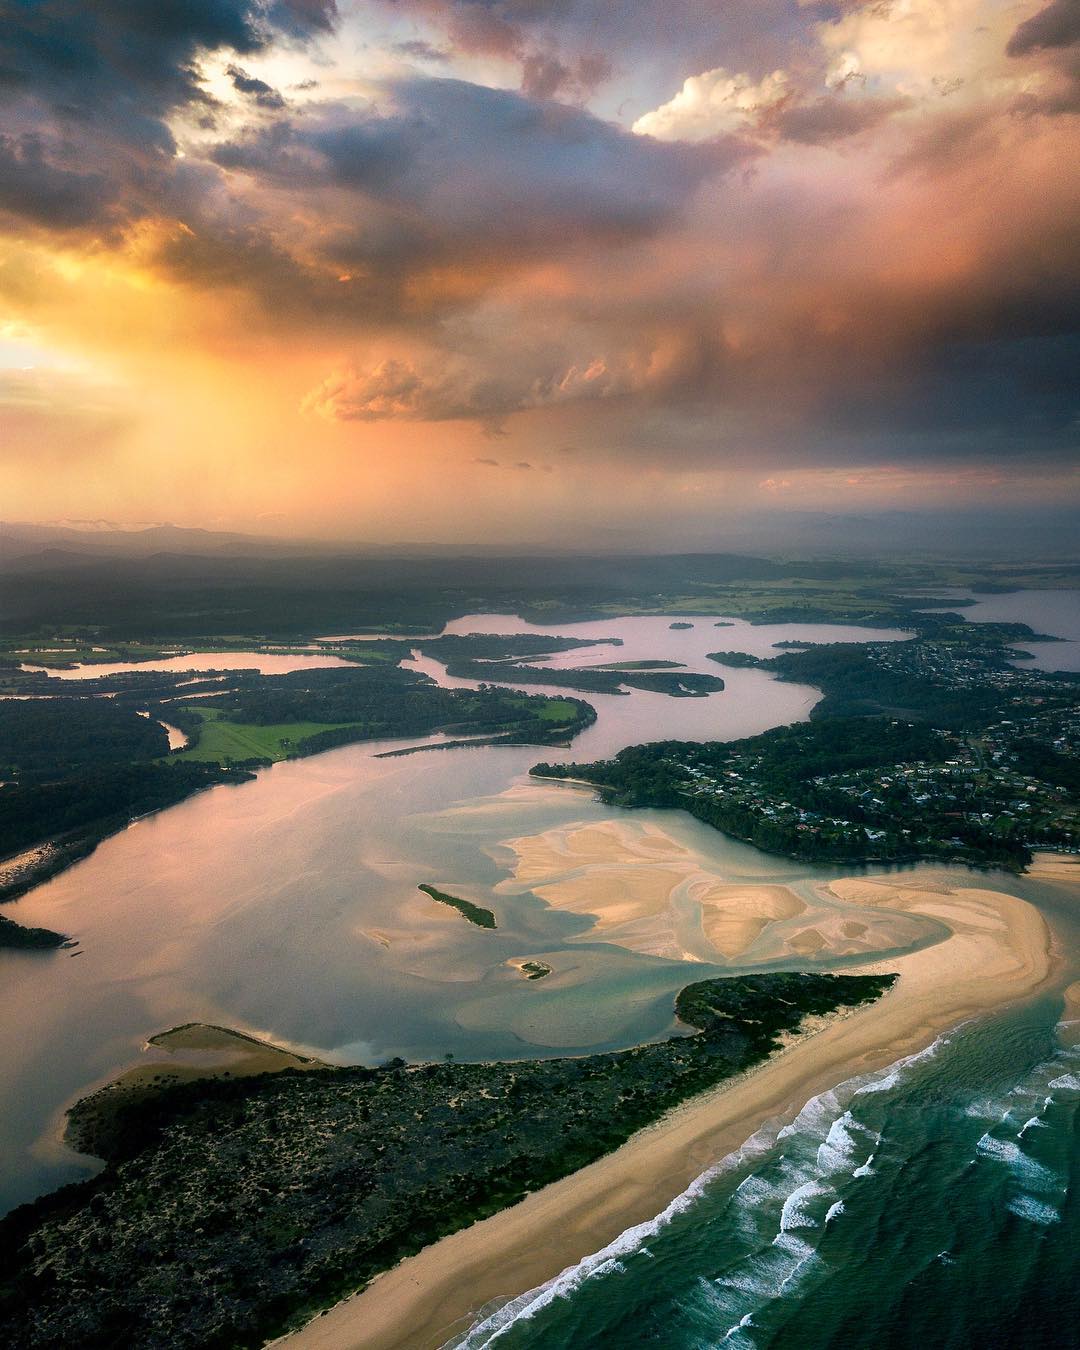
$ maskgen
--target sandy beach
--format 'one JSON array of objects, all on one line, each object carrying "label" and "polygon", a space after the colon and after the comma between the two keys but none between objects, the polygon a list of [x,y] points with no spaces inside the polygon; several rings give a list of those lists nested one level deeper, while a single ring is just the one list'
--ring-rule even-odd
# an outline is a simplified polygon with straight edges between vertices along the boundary
[{"label": "sandy beach", "polygon": [[294,1350],[433,1350],[468,1327],[481,1306],[543,1285],[632,1226],[656,1216],[709,1166],[731,1153],[767,1121],[789,1121],[811,1097],[856,1074],[885,1066],[926,1046],[944,1030],[972,1016],[1028,996],[1049,980],[1052,971],[1051,934],[1041,914],[1027,902],[999,892],[883,877],[832,882],[828,893],[858,915],[879,906],[941,921],[952,935],[939,943],[866,969],[896,970],[901,980],[879,1003],[827,1021],[824,1026],[797,1039],[760,1068],[687,1103],[598,1162],[534,1194],[516,1206],[438,1242],[378,1278],[367,1290],[340,1304],[284,1341]]}]

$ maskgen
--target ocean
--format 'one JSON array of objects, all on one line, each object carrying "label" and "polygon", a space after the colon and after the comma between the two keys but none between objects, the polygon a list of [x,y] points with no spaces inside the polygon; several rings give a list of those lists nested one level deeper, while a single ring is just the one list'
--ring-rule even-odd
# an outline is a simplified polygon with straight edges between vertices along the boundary
[{"label": "ocean", "polygon": [[784,1128],[766,1127],[704,1175],[658,1217],[636,1227],[544,1288],[492,1309],[454,1346],[459,1350],[580,1350],[646,1346],[677,1350],[837,1350],[841,1347],[952,1350],[1060,1350],[1080,1344],[1080,1290],[1076,1256],[1080,1240],[1080,1046],[1071,1042],[1080,1024],[1060,1021],[1061,998],[1045,998],[1021,1009],[954,1029],[926,1049],[881,1071],[851,1079],[808,1102],[794,1122]]}]

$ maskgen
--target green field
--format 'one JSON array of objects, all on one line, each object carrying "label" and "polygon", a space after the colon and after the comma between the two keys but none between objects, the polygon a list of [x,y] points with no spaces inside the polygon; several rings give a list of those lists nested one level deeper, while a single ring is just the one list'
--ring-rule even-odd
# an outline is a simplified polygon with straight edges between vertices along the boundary
[{"label": "green field", "polygon": [[555,723],[567,723],[575,720],[578,714],[578,709],[576,705],[567,700],[554,698],[549,700],[539,713],[539,720]]},{"label": "green field", "polygon": [[295,753],[299,743],[312,735],[345,726],[360,726],[351,722],[328,723],[299,722],[263,725],[225,721],[215,709],[188,709],[200,712],[204,719],[198,743],[191,748],[170,756],[170,760],[189,760],[221,763],[259,758],[280,761]]}]

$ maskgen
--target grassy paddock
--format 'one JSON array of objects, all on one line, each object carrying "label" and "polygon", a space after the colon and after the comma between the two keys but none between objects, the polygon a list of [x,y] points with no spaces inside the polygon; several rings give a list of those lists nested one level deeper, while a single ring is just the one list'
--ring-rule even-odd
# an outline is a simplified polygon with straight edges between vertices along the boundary
[{"label": "grassy paddock", "polygon": [[267,725],[230,722],[222,719],[215,709],[189,709],[200,713],[204,719],[197,744],[169,758],[174,759],[213,762],[237,761],[256,758],[280,761],[295,753],[300,742],[306,738],[325,731],[362,724],[349,722],[333,723],[296,722]]}]

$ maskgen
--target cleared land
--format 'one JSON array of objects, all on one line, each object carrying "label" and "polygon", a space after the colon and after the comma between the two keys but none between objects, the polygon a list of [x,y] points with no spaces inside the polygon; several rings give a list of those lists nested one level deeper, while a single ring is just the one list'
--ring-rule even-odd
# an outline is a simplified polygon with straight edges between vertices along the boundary
[{"label": "cleared land", "polygon": [[319,723],[298,721],[268,725],[238,723],[224,720],[218,710],[207,708],[188,710],[200,712],[203,718],[198,744],[169,758],[174,759],[217,763],[255,759],[266,759],[276,762],[295,754],[300,742],[317,734],[346,727],[360,727],[364,724],[356,722]]}]

